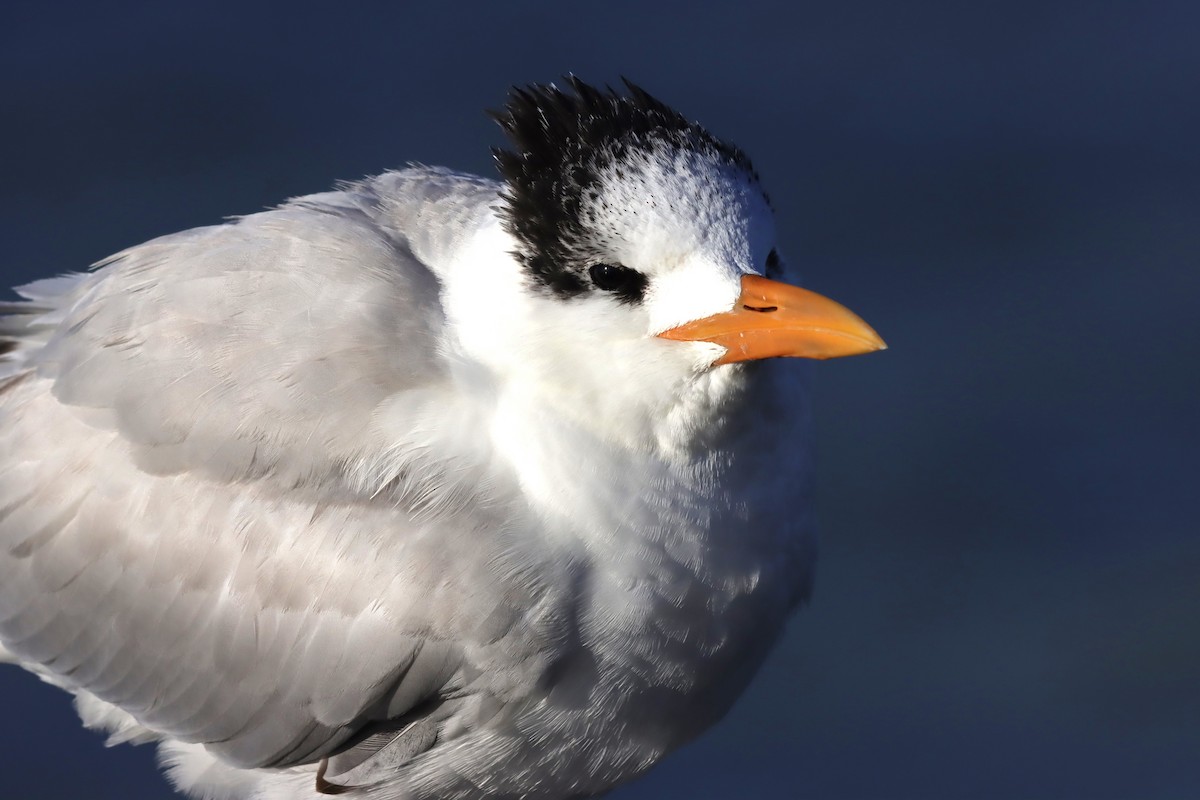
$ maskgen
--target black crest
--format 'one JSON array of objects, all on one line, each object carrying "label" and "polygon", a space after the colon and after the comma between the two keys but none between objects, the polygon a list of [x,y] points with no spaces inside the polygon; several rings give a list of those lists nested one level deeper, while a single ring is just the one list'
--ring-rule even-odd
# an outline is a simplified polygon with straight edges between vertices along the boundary
[{"label": "black crest", "polygon": [[596,193],[600,171],[634,149],[651,149],[664,145],[710,153],[755,175],[749,160],[738,148],[720,140],[626,79],[627,96],[608,88],[602,91],[569,75],[570,93],[553,86],[537,85],[512,89],[505,109],[488,113],[507,133],[513,149],[492,149],[499,169],[506,183],[504,218],[508,231],[524,245],[518,255],[537,281],[561,296],[575,296],[589,289],[587,232],[579,214],[585,198]]}]

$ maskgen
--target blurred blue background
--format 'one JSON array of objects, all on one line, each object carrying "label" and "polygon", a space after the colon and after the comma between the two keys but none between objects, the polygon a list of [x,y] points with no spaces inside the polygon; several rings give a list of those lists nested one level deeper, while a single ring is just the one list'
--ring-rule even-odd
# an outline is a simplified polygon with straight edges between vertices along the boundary
[{"label": "blurred blue background", "polygon": [[[722,725],[614,798],[1200,798],[1200,537],[1197,523],[1200,255],[1200,8],[1195,2],[1077,2],[599,3],[580,8],[548,3],[7,3],[0,15],[0,268],[5,286],[76,268],[152,236],[219,220],[412,160],[492,174],[488,148],[501,138],[481,110],[501,104],[509,84],[553,80],[570,70],[595,83],[628,76],[751,154],[778,207],[785,251],[811,287],[844,301],[876,326],[892,346],[888,353],[817,366],[822,554],[816,594],[741,704]],[[11,667],[0,669],[0,798],[162,800],[172,796],[146,747],[103,750],[100,737],[81,730],[65,696]]]}]

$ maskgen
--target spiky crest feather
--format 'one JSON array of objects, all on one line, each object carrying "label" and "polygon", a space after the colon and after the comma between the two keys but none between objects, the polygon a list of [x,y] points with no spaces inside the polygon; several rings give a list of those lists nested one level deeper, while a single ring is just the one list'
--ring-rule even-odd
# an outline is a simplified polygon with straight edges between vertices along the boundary
[{"label": "spiky crest feather", "polygon": [[497,166],[507,185],[503,218],[508,231],[522,244],[517,255],[537,282],[561,297],[573,297],[588,290],[587,229],[580,212],[585,199],[597,196],[600,173],[615,161],[628,157],[633,150],[649,151],[662,146],[708,153],[742,169],[758,180],[748,157],[734,145],[722,141],[625,78],[626,96],[608,87],[603,91],[569,75],[570,94],[551,84],[512,88],[505,109],[487,112],[507,134],[513,149],[492,148]]}]

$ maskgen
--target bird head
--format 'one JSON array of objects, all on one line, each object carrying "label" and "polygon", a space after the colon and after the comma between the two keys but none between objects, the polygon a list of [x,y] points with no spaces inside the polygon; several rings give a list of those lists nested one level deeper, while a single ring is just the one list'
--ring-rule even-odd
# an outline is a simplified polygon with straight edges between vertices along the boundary
[{"label": "bird head", "polygon": [[774,357],[827,358],[882,350],[884,342],[864,321],[839,304],[780,279],[788,272],[777,248],[773,208],[747,156],[629,82],[624,93],[598,89],[571,77],[567,89],[538,85],[513,89],[504,109],[490,113],[508,135],[510,146],[493,152],[504,183],[498,215],[519,275],[508,299],[500,289],[492,300],[508,307],[508,320],[485,347],[503,350],[507,361],[534,372],[541,387],[564,396],[591,415],[618,414],[627,420],[631,408],[642,407],[651,418],[680,402],[716,408],[744,382],[744,363]]}]

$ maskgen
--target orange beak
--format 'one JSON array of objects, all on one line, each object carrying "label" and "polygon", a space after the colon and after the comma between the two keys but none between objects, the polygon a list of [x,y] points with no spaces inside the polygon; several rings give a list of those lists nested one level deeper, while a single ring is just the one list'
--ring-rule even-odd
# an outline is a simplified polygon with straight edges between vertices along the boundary
[{"label": "orange beak", "polygon": [[866,322],[845,307],[814,292],[754,275],[744,275],[741,280],[742,293],[732,310],[690,322],[658,334],[662,338],[679,341],[706,341],[726,347],[726,352],[714,365],[774,357],[797,357],[823,359],[859,354],[886,349],[886,344]]}]

